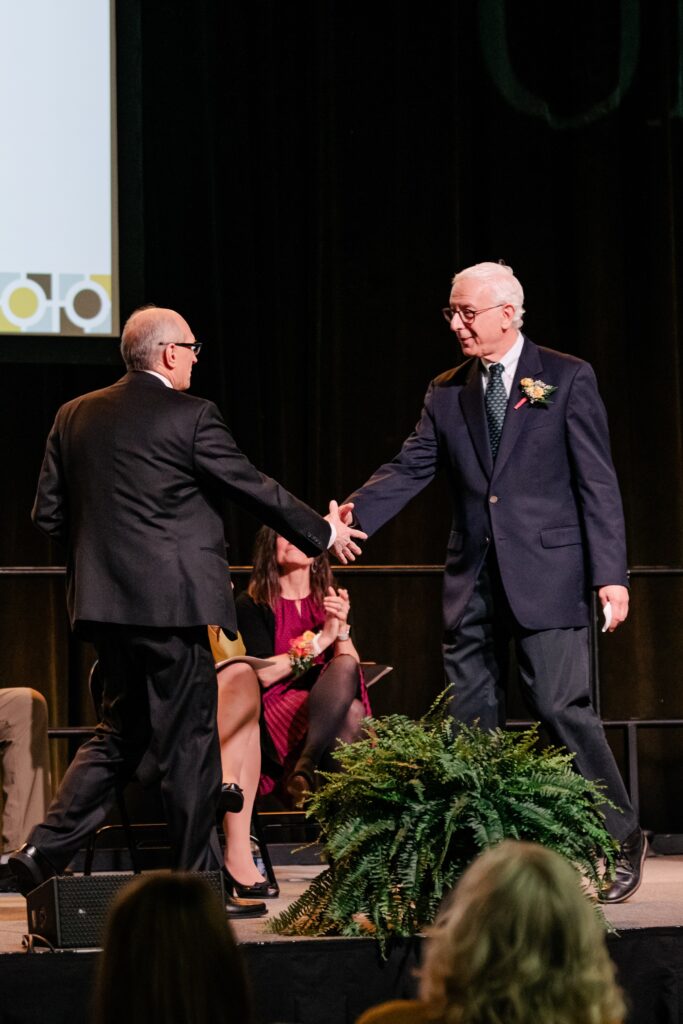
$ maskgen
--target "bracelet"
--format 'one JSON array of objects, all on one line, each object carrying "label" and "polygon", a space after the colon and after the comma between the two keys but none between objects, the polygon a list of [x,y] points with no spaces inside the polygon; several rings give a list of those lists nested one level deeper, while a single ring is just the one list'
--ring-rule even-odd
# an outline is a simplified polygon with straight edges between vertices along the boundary
[{"label": "bracelet", "polygon": [[337,640],[341,642],[348,641],[350,637],[350,626],[347,624],[345,628],[338,633]]}]

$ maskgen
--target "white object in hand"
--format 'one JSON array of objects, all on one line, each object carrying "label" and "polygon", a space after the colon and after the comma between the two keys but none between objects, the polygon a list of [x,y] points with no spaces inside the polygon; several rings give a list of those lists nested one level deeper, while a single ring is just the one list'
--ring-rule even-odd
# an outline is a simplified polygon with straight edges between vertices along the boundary
[{"label": "white object in hand", "polygon": [[609,628],[611,624],[612,618],[612,611],[611,602],[608,601],[603,607],[604,623],[602,629],[602,633],[605,633]]}]

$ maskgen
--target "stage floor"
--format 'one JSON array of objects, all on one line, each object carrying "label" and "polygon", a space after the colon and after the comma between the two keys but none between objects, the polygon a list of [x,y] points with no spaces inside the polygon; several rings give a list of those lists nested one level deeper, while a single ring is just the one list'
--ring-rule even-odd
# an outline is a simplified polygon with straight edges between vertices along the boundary
[{"label": "stage floor", "polygon": [[[387,960],[382,960],[374,939],[296,938],[272,935],[266,929],[268,920],[298,896],[321,868],[310,866],[285,866],[276,868],[281,888],[280,899],[268,901],[269,916],[237,923],[234,930],[243,950],[254,996],[256,1024],[287,1021],[296,1024],[352,1024],[363,1010],[386,999],[413,996],[423,941],[420,936],[392,944]],[[607,916],[617,930],[607,941],[630,1006],[628,1024],[683,1024],[683,856],[648,857],[641,889],[628,903],[608,909]],[[87,1024],[90,993],[97,951],[30,954],[22,953],[22,937],[27,929],[25,901],[18,895],[0,894],[0,1009],[0,1019],[20,1024]]]},{"label": "stage floor", "polygon": [[[652,856],[647,859],[641,888],[627,903],[605,909],[606,916],[618,931],[647,928],[683,928],[683,856]],[[280,898],[267,901],[269,912],[268,917],[234,922],[234,930],[239,943],[268,943],[291,942],[292,938],[272,934],[267,931],[267,921],[287,907],[305,888],[321,869],[315,866],[294,866],[276,868],[281,890]],[[25,900],[17,894],[0,894],[0,954],[22,952],[22,938],[27,928]],[[297,937],[296,942],[319,941]]]}]

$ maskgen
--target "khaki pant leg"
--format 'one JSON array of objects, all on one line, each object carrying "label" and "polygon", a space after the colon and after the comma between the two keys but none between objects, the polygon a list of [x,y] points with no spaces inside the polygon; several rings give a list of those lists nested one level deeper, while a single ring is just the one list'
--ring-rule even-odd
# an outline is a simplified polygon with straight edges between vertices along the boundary
[{"label": "khaki pant leg", "polygon": [[0,836],[2,851],[7,852],[20,846],[32,828],[44,819],[51,794],[47,729],[48,718],[46,701],[41,694],[29,687],[0,689],[0,756],[2,760],[2,780],[3,802],[2,825]]}]

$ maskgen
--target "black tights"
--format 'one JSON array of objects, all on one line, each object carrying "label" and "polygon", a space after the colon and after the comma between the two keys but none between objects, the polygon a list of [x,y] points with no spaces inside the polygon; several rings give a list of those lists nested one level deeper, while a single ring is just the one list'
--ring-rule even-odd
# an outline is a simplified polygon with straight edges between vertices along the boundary
[{"label": "black tights", "polygon": [[309,699],[309,728],[304,749],[293,772],[303,771],[311,777],[325,755],[330,768],[336,766],[330,753],[339,738],[348,743],[358,737],[359,725],[364,713],[362,705],[356,696],[359,689],[360,671],[358,662],[349,655],[339,655],[333,659],[311,688]]}]

